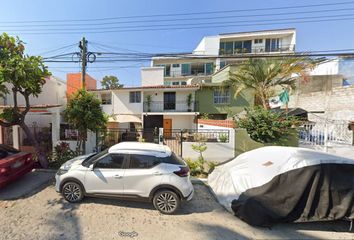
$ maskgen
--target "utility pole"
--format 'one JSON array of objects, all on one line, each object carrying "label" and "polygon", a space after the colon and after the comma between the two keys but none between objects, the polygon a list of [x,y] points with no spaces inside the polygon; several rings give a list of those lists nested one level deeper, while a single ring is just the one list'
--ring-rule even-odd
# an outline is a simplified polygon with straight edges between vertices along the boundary
[{"label": "utility pole", "polygon": [[86,87],[85,83],[85,79],[87,63],[87,41],[84,36],[80,42],[79,47],[81,50],[81,60],[82,64],[81,79],[82,89],[85,89]]}]

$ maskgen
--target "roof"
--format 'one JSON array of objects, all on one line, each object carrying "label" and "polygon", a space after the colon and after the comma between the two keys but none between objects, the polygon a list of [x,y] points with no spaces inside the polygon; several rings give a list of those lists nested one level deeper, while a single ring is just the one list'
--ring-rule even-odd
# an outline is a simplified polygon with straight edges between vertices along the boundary
[{"label": "roof", "polygon": [[152,154],[156,156],[162,157],[171,155],[171,151],[169,147],[165,145],[156,144],[152,143],[134,142],[121,142],[109,148],[110,153],[126,151],[138,153],[143,153],[148,155]]},{"label": "roof", "polygon": [[131,87],[127,87],[115,89],[98,89],[88,90],[91,91],[103,91],[120,90],[135,90],[152,89],[199,89],[199,86],[197,85],[188,85],[172,86],[160,85],[157,85],[153,86],[149,86]]},{"label": "roof", "polygon": [[224,33],[218,34],[221,36],[227,35],[240,34],[249,34],[253,33],[270,32],[287,31],[294,31],[297,29],[295,28],[284,28],[282,29],[274,29],[262,30],[252,31],[238,32]]}]

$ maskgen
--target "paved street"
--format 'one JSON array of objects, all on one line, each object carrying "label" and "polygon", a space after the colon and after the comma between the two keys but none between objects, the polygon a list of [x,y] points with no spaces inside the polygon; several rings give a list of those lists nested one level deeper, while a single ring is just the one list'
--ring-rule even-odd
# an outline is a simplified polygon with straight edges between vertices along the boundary
[{"label": "paved street", "polygon": [[313,238],[322,239],[354,239],[354,233],[347,232],[350,223],[342,222],[295,224],[280,224],[271,229],[259,228],[253,228],[225,211],[214,199],[204,184],[194,184],[196,192],[194,199],[188,204],[184,205],[180,214],[172,216],[163,215],[154,210],[150,204],[127,202],[109,199],[87,198],[80,204],[71,204],[63,200],[55,191],[52,185],[48,186],[40,191],[25,198],[9,201],[0,201],[0,239],[201,239],[205,240],[210,239],[309,239]]}]

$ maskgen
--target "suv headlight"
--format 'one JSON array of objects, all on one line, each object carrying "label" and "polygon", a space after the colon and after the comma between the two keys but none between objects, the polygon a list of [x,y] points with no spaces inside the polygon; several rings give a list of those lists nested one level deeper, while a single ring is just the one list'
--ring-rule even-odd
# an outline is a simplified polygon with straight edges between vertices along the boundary
[{"label": "suv headlight", "polygon": [[69,171],[64,169],[60,169],[57,171],[57,175],[62,175],[68,172]]}]

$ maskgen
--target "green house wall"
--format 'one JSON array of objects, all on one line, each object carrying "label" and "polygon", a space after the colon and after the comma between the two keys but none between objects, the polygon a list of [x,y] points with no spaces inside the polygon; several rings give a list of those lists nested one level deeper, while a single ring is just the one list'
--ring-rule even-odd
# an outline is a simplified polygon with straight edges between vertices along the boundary
[{"label": "green house wall", "polygon": [[228,80],[230,76],[230,72],[234,71],[236,70],[236,66],[229,65],[224,69],[217,73],[213,75],[211,80],[212,84],[216,84],[218,86],[212,86],[202,85],[200,89],[196,93],[196,99],[199,104],[199,111],[202,115],[203,113],[212,114],[227,114],[231,112],[234,114],[238,113],[244,110],[245,107],[254,107],[254,95],[253,90],[243,90],[235,99],[235,92],[233,88],[230,88],[230,94],[231,98],[229,104],[214,104],[213,93],[215,88],[219,88],[224,81]]}]

